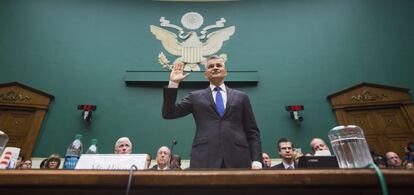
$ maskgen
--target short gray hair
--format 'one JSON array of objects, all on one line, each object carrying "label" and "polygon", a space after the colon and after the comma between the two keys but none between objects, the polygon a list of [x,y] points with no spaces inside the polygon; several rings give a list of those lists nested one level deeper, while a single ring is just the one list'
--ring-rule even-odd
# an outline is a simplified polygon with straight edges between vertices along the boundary
[{"label": "short gray hair", "polygon": [[225,67],[225,59],[224,58],[219,56],[220,55],[212,55],[207,57],[204,65],[205,69],[207,69],[207,62],[211,60],[218,59],[222,59],[223,60],[223,64]]},{"label": "short gray hair", "polygon": [[129,143],[129,144],[132,149],[132,144],[128,137],[122,137],[118,139],[115,144],[115,147],[116,149],[121,142],[125,142]]},{"label": "short gray hair", "polygon": [[157,151],[157,155],[159,153],[162,148],[166,148],[168,150],[169,154],[171,154],[171,150],[166,146],[161,146]]},{"label": "short gray hair", "polygon": [[210,55],[212,56],[208,56],[206,61],[208,61],[214,59],[221,59],[225,60],[223,58],[217,55]]}]

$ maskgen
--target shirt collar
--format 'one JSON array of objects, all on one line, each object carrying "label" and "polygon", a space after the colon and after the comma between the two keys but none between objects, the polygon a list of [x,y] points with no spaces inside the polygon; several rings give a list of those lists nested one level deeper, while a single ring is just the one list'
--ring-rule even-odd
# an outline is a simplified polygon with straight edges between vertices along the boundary
[{"label": "shirt collar", "polygon": [[286,170],[290,165],[292,168],[295,168],[294,163],[290,164],[288,164],[284,162],[282,162]]},{"label": "shirt collar", "polygon": [[[226,87],[224,83],[219,86],[223,92],[226,92],[227,88],[226,90]],[[214,90],[216,86],[211,84],[210,83],[210,87],[209,85],[211,91],[215,91]]]},{"label": "shirt collar", "polygon": [[170,167],[166,166],[162,169],[158,166],[157,165],[157,169],[160,170],[168,170],[169,168]]}]

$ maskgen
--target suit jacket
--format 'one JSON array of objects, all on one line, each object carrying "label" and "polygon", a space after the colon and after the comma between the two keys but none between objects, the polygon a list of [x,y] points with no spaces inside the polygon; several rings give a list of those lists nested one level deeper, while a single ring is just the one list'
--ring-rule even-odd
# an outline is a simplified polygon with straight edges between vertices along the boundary
[{"label": "suit jacket", "polygon": [[[158,165],[154,165],[150,170],[158,170]],[[166,169],[164,170],[170,170],[170,168]]]},{"label": "suit jacket", "polygon": [[[283,164],[283,162],[280,163],[271,167],[271,169],[281,169],[285,170],[285,168]],[[295,170],[297,166],[295,163],[294,165],[295,169],[294,167]]]},{"label": "suit jacket", "polygon": [[248,96],[244,93],[240,91],[231,89],[227,87],[227,100],[225,112],[222,118],[217,112],[215,104],[210,87],[205,89],[192,92],[180,101],[176,102],[178,88],[164,88],[164,98],[162,114],[165,119],[172,119],[192,114],[195,120],[196,130],[192,146],[190,168],[222,168],[223,161],[227,168],[251,168],[252,161],[262,161],[260,133],[258,129]]}]

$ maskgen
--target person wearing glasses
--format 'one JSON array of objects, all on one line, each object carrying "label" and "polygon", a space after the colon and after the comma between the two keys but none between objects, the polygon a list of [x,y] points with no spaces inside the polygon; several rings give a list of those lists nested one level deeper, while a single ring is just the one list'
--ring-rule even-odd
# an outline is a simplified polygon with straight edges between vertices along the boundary
[{"label": "person wearing glasses", "polygon": [[278,151],[279,155],[282,160],[282,162],[274,166],[272,166],[272,169],[284,169],[288,170],[291,169],[295,169],[295,163],[293,151],[293,144],[289,139],[285,138],[280,138],[277,143],[278,147]]}]

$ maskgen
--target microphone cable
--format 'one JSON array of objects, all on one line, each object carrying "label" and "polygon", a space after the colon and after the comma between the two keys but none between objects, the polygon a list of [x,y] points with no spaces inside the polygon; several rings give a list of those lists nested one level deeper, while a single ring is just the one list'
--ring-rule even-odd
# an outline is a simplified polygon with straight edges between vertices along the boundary
[{"label": "microphone cable", "polygon": [[378,166],[374,163],[369,163],[371,164],[367,165],[367,168],[373,168],[375,171],[377,177],[378,177],[382,192],[383,195],[388,195],[388,189],[386,183],[385,178],[382,172]]},{"label": "microphone cable", "polygon": [[129,195],[131,184],[132,178],[132,174],[134,170],[138,170],[137,166],[133,164],[130,169],[129,171],[129,175],[127,187],[125,195]]}]

